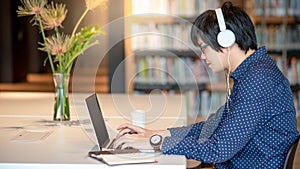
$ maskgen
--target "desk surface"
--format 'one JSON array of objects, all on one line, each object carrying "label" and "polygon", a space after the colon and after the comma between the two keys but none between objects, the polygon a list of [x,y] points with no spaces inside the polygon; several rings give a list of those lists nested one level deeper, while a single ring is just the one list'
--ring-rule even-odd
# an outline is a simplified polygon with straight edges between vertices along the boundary
[{"label": "desk surface", "polygon": [[[74,96],[71,110],[72,116],[72,120],[68,122],[58,122],[52,121],[52,113],[54,94],[50,93],[0,93],[0,133],[1,137],[0,142],[0,168],[13,168],[17,167],[26,168],[51,168],[65,168],[66,166],[74,168],[84,167],[99,168],[100,164],[102,169],[108,166],[88,157],[87,153],[95,146],[95,142],[89,133],[91,133],[81,124],[81,120],[86,121],[87,112],[83,99],[89,94],[81,94]],[[126,99],[128,96],[119,94],[112,97],[112,95],[99,95],[100,104],[103,108],[103,113],[112,130],[117,125],[128,120],[127,118],[131,110],[127,106]],[[156,127],[157,126],[166,127],[158,124],[171,125],[182,125],[185,123],[184,110],[179,109],[175,110],[167,105],[172,103],[180,104],[180,99],[173,96],[168,99],[168,103],[164,103],[164,107],[157,119],[150,121],[148,126]],[[186,159],[182,156],[170,156],[160,155],[156,157],[158,163],[143,165],[142,168],[153,168],[153,165],[165,168],[186,168]],[[50,134],[41,139],[28,141],[15,140],[17,136],[24,133],[24,131],[46,131]],[[137,105],[146,107],[150,105],[144,100],[150,98],[138,96],[135,100],[131,100],[132,104],[142,101]],[[141,168],[141,165],[131,165],[130,168]],[[157,96],[153,96],[156,101],[163,102]],[[148,109],[149,114],[158,109]],[[118,107],[114,107],[112,103],[119,103]],[[158,107],[160,106],[153,106],[157,103],[153,101],[151,106]],[[158,123],[159,119],[167,123]],[[116,102],[112,102],[112,98],[116,99]],[[117,114],[121,112],[123,115]],[[118,166],[123,168],[125,166]],[[123,104],[126,106],[121,106]]]}]

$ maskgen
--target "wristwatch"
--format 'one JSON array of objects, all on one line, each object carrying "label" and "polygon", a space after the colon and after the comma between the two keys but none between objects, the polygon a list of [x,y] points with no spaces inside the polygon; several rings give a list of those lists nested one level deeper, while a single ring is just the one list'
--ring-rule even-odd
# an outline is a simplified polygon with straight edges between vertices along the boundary
[{"label": "wristwatch", "polygon": [[151,136],[150,139],[150,143],[152,147],[153,147],[155,151],[160,151],[160,146],[162,143],[162,136],[158,134],[155,134]]}]

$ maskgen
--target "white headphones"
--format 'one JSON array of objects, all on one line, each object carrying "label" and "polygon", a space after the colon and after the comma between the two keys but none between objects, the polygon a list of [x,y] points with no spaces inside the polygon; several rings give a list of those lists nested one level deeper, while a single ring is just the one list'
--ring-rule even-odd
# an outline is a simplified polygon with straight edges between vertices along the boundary
[{"label": "white headphones", "polygon": [[215,9],[216,14],[220,30],[220,31],[217,36],[217,41],[219,45],[225,48],[227,48],[231,46],[235,43],[236,37],[235,39],[235,34],[230,30],[226,29],[226,26],[223,14],[221,8],[216,8],[218,9]]}]

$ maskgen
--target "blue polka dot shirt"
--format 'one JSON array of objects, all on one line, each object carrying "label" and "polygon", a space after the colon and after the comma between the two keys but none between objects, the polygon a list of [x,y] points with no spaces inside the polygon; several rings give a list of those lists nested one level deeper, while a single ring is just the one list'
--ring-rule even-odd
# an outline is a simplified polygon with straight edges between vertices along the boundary
[{"label": "blue polka dot shirt", "polygon": [[252,169],[257,168],[268,168],[273,169],[282,168],[289,146],[295,141],[299,134],[297,130],[296,120],[296,116],[291,89],[288,81],[283,75],[271,58],[267,54],[265,47],[261,47],[242,62],[232,74],[231,77],[234,81],[234,85],[230,96],[229,109],[225,105],[219,125],[208,139],[202,140],[198,138],[205,122],[198,123],[183,127],[170,128],[171,137],[165,137],[162,147],[163,154],[185,155],[187,159],[193,159],[205,162],[210,162],[214,163],[216,168]]}]

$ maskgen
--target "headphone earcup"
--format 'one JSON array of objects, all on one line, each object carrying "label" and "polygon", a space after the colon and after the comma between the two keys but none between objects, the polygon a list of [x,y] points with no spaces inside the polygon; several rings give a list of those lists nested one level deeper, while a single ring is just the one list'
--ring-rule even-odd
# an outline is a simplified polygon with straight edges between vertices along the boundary
[{"label": "headphone earcup", "polygon": [[230,30],[226,29],[226,30],[219,32],[217,36],[217,41],[219,44],[221,46],[226,48],[231,46],[235,43],[236,37],[235,39],[235,34]]}]

